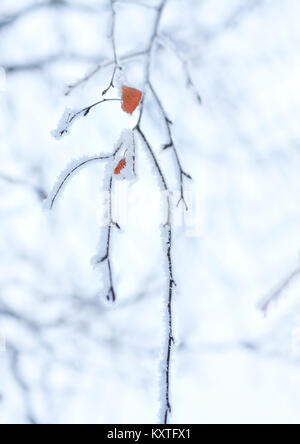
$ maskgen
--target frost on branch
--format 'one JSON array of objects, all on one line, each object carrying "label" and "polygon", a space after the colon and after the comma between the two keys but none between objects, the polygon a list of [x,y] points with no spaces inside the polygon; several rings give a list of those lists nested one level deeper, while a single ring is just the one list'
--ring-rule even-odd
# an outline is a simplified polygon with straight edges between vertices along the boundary
[{"label": "frost on branch", "polygon": [[110,159],[110,155],[101,155],[103,156],[86,157],[88,156],[75,160],[73,160],[68,166],[60,175],[57,180],[45,203],[44,208],[50,210],[53,208],[54,204],[61,195],[66,185],[73,176],[78,172],[89,165],[93,162],[105,160]]},{"label": "frost on branch", "polygon": [[51,133],[54,138],[59,139],[60,139],[66,135],[69,134],[71,126],[74,124],[77,119],[83,115],[83,111],[77,110],[73,110],[67,107],[64,112],[58,124],[58,125],[57,129],[53,130]]},{"label": "frost on branch", "polygon": [[168,281],[168,291],[165,296],[163,303],[163,321],[164,329],[162,343],[161,354],[159,364],[159,402],[158,423],[161,424],[168,422],[168,418],[171,413],[171,375],[170,368],[172,360],[172,349],[174,344],[173,323],[172,317],[173,307],[174,288],[176,285],[173,275],[173,267],[171,255],[172,241],[172,230],[170,225],[161,226],[161,239],[164,252],[164,261],[163,268],[166,278]]}]

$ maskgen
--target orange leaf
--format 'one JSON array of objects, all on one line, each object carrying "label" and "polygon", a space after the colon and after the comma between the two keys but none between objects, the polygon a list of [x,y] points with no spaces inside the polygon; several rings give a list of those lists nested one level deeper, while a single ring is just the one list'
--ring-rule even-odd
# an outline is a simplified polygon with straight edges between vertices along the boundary
[{"label": "orange leaf", "polygon": [[118,164],[114,171],[115,176],[116,175],[119,175],[124,168],[125,168],[126,164],[126,159],[121,159]]},{"label": "orange leaf", "polygon": [[139,90],[125,86],[123,86],[122,89],[122,109],[127,113],[132,114],[140,104],[142,97],[142,92]]}]

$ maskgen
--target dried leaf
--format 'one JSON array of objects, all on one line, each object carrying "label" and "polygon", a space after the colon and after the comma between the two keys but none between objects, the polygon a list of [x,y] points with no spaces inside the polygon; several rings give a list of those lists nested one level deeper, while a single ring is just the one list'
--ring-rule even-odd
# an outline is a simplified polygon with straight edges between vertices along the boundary
[{"label": "dried leaf", "polygon": [[134,112],[139,105],[141,101],[142,97],[142,92],[139,90],[125,86],[123,86],[122,89],[122,108],[126,113],[131,114]]}]

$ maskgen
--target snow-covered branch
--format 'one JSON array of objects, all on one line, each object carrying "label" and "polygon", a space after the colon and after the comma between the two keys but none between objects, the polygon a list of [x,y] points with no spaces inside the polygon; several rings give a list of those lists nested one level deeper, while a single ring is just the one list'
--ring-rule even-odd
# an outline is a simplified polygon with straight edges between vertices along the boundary
[{"label": "snow-covered branch", "polygon": [[166,424],[168,423],[172,408],[171,406],[170,385],[170,368],[172,349],[174,343],[173,330],[173,314],[172,310],[173,298],[173,291],[176,284],[173,276],[172,247],[172,228],[171,215],[170,192],[164,175],[158,161],[150,144],[140,126],[139,124],[136,129],[145,145],[151,157],[160,179],[162,186],[166,193],[168,211],[166,224],[162,228],[163,245],[166,250],[166,254],[168,270],[169,282],[168,298],[167,298],[165,303],[167,308],[166,321],[167,325],[166,332],[166,337],[164,340],[162,352],[161,373],[161,392],[162,390],[161,407],[159,417],[160,422]]},{"label": "snow-covered branch", "polygon": [[91,157],[84,157],[78,160],[72,161],[68,166],[61,174],[57,180],[55,185],[52,190],[49,194],[45,206],[46,208],[53,209],[54,205],[61,194],[66,185],[73,176],[78,172],[92,163],[95,162],[112,159],[111,158],[115,155],[113,154],[109,155],[103,155]]},{"label": "snow-covered branch", "polygon": [[168,118],[167,114],[159,97],[150,81],[149,86],[153,96],[163,116],[167,130],[169,138],[168,143],[164,145],[164,150],[171,148],[173,150],[178,168],[180,185],[180,190],[181,194],[177,206],[179,205],[181,201],[183,202],[187,211],[188,211],[188,206],[185,199],[184,192],[184,178],[192,180],[192,178],[189,174],[184,171],[175,145],[172,133],[171,124],[172,126],[172,121]]},{"label": "snow-covered branch", "polygon": [[94,107],[106,102],[117,101],[121,100],[117,98],[115,99],[103,99],[91,105],[80,110],[73,110],[66,108],[64,113],[61,118],[56,130],[52,131],[52,135],[56,138],[59,139],[68,134],[69,134],[71,127],[75,122],[77,120],[81,117],[86,117]]},{"label": "snow-covered branch", "polygon": [[[167,214],[161,228],[166,270],[168,277],[168,291],[164,303],[166,314],[164,320],[166,327],[166,334],[163,342],[162,357],[160,371],[162,395],[159,422],[167,424],[170,420],[171,408],[171,360],[175,341],[173,331],[173,302],[175,285],[172,251],[173,245],[172,210],[170,197],[171,193],[162,166],[142,127],[143,119],[146,112],[147,98],[147,88],[153,96],[167,130],[169,139],[164,148],[172,148],[175,157],[181,193],[178,205],[182,200],[187,210],[188,209],[184,194],[184,178],[191,179],[191,176],[184,171],[174,141],[171,127],[172,123],[168,117],[159,95],[153,87],[151,80],[152,59],[163,13],[167,4],[167,0],[162,0],[160,4],[155,10],[155,14],[152,31],[146,51],[138,54],[132,54],[129,58],[144,55],[144,95],[141,91],[122,85],[122,109],[130,114],[140,105],[139,115],[133,132],[127,131],[122,135],[115,152],[110,155],[86,159],[70,166],[62,175],[50,196],[49,200],[51,208],[67,181],[77,171],[91,162],[98,160],[114,159],[119,162],[109,169],[109,220],[107,225],[105,249],[105,253],[97,255],[93,260],[94,265],[100,266],[105,262],[108,270],[108,284],[107,299],[114,302],[116,298],[116,290],[113,277],[111,250],[112,231],[114,227],[120,229],[119,224],[113,219],[112,210],[112,192],[114,179],[123,173],[128,168],[135,176],[136,172],[135,158],[136,152],[135,134],[139,136],[143,146],[148,154],[160,181],[162,189],[166,197],[167,207]],[[109,86],[104,90],[103,95],[114,86],[116,72],[120,67],[115,38],[116,17],[115,0],[111,0],[112,27],[110,35],[113,51],[113,61],[98,66],[89,74],[75,84],[69,86],[67,94],[94,76],[100,69],[111,66],[114,68]],[[67,109],[54,136],[60,137],[69,132],[71,126],[77,118],[87,115],[92,108],[106,101],[105,99],[79,111],[72,111]],[[121,148],[123,153],[121,158],[115,159]]]}]

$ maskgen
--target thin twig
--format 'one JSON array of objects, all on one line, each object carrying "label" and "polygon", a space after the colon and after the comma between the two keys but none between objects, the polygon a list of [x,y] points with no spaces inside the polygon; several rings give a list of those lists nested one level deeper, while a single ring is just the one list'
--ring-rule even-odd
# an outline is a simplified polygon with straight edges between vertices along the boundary
[{"label": "thin twig", "polygon": [[[71,94],[74,90],[83,84],[88,81],[103,69],[107,68],[113,65],[114,65],[115,61],[114,60],[111,60],[100,63],[82,78],[78,80],[78,81],[74,83],[69,85],[65,94],[67,96]],[[127,54],[121,57],[120,58],[120,62],[125,63],[127,63],[145,55],[147,51],[143,50],[144,51],[139,51]]]},{"label": "thin twig", "polygon": [[133,169],[133,173],[135,177],[136,175],[136,144],[134,132],[132,132],[133,146],[132,163]]},{"label": "thin twig", "polygon": [[118,69],[121,70],[122,68],[119,63],[118,60],[116,46],[115,34],[116,28],[116,15],[115,6],[116,0],[110,0],[110,3],[112,15],[112,23],[110,35],[110,38],[112,42],[113,53],[114,59],[114,66],[111,80],[108,87],[102,92],[103,97],[111,88],[114,88],[114,81],[116,73]]},{"label": "thin twig", "polygon": [[162,1],[159,7],[157,7],[157,11],[154,23],[153,31],[152,32],[148,47],[145,53],[146,58],[145,71],[145,89],[140,106],[140,112],[138,121],[136,127],[139,127],[143,116],[145,99],[146,93],[146,88],[150,82],[150,72],[152,57],[152,53],[154,46],[158,33],[159,27],[163,12],[168,0],[162,0]]},{"label": "thin twig", "polygon": [[[106,261],[109,273],[110,284],[107,296],[108,300],[112,299],[114,303],[116,299],[116,294],[113,279],[110,253],[111,247],[111,231],[113,226],[120,228],[119,224],[113,221],[112,214],[112,197],[113,175],[112,171],[109,184],[109,216],[110,218],[108,226],[106,245],[106,254],[100,259],[95,260],[97,265]],[[50,209],[53,209],[54,204],[64,186],[69,179],[73,176],[76,171],[89,163],[96,161],[113,159],[118,153],[123,145],[123,141],[115,150],[111,155],[96,156],[81,162],[72,169],[69,173],[64,176],[59,185],[54,195],[51,200],[50,205]]]},{"label": "thin twig", "polygon": [[152,55],[153,50],[157,35],[163,12],[168,0],[162,0],[161,5],[157,8],[157,12],[155,20],[154,25],[153,31],[151,36],[147,52],[147,57],[145,73],[146,81],[145,83],[148,83],[150,79],[150,71]]},{"label": "thin twig", "polygon": [[[149,79],[150,75],[150,71],[152,52],[157,35],[163,11],[167,3],[167,0],[162,0],[160,6],[155,8],[157,12],[154,25],[152,34],[149,43],[148,48],[145,50],[126,55],[120,58],[120,62],[127,62],[141,56],[146,56],[147,58],[145,71],[146,83]],[[72,84],[68,86],[68,89],[65,94],[67,96],[75,89],[81,85],[88,81],[102,69],[113,65],[114,69],[111,83],[107,89],[103,91],[104,95],[112,86],[116,71],[116,67],[120,66],[118,61],[115,40],[115,13],[114,6],[115,0],[111,0],[112,9],[113,13],[112,36],[114,56],[114,59],[97,65],[90,73],[86,74],[83,78]]]},{"label": "thin twig", "polygon": [[172,40],[171,38],[164,35],[159,35],[158,38],[159,42],[168,50],[171,50],[176,56],[182,64],[186,79],[187,87],[189,87],[193,92],[196,98],[200,105],[202,104],[202,98],[192,78],[190,71],[189,65],[189,61],[184,54],[183,54]]},{"label": "thin twig", "polygon": [[89,106],[84,108],[79,111],[73,112],[67,110],[67,116],[64,115],[62,118],[64,124],[62,128],[61,128],[59,124],[59,129],[53,132],[55,138],[60,138],[69,132],[71,126],[74,122],[76,118],[81,116],[85,117],[90,113],[91,109],[92,109],[101,104],[106,102],[117,101],[121,102],[121,99],[117,98],[112,98],[110,99],[103,99]]},{"label": "thin twig", "polygon": [[74,113],[73,117],[70,120],[71,123],[75,118],[81,114],[83,114],[84,117],[88,115],[91,110],[92,109],[97,106],[103,103],[111,101],[119,101],[121,100],[117,98],[114,98],[110,99],[103,99],[85,108],[78,112]]},{"label": "thin twig", "polygon": [[26,180],[12,177],[7,175],[0,172],[0,180],[4,181],[10,184],[11,185],[24,186],[32,191],[37,195],[40,200],[44,200],[47,196],[46,192],[43,188],[38,186],[31,183]]},{"label": "thin twig", "polygon": [[73,176],[76,171],[89,163],[96,162],[94,161],[106,160],[110,159],[113,157],[113,153],[112,155],[96,156],[94,157],[81,162],[63,177],[54,195],[51,199],[50,205],[49,206],[50,210],[52,210],[57,199],[60,193],[68,180]]},{"label": "thin twig", "polygon": [[[112,302],[116,302],[116,295],[115,286],[113,280],[112,268],[111,259],[111,246],[112,228],[115,227],[120,230],[121,229],[119,224],[113,220],[112,211],[112,204],[113,172],[110,177],[109,186],[109,221],[107,229],[106,248],[106,253],[101,259],[97,259],[95,263],[97,265],[102,263],[107,262],[107,264],[109,275],[109,287],[108,292],[106,297],[108,301],[112,300]],[[115,157],[121,149],[123,145],[121,142],[114,152],[111,157],[115,158]]]},{"label": "thin twig", "polygon": [[281,298],[283,293],[286,291],[289,286],[300,274],[300,267],[297,267],[294,271],[285,278],[283,282],[281,282],[276,290],[267,296],[262,299],[258,304],[258,308],[266,315],[271,304],[276,302]]},{"label": "thin twig", "polygon": [[148,84],[152,94],[163,116],[168,133],[169,138],[169,142],[164,146],[164,150],[169,149],[167,148],[172,148],[174,153],[179,173],[180,181],[180,190],[181,194],[177,205],[178,207],[181,201],[185,204],[186,211],[188,211],[188,206],[185,199],[184,194],[184,178],[193,179],[190,175],[184,171],[175,145],[173,137],[171,128],[172,122],[168,117],[162,103],[151,82],[148,83]]},{"label": "thin twig", "polygon": [[[176,285],[173,276],[173,268],[171,248],[172,248],[172,237],[171,214],[170,192],[166,180],[159,163],[147,138],[141,128],[141,123],[144,111],[145,97],[145,93],[140,109],[140,115],[135,129],[141,137],[153,161],[155,167],[158,173],[163,187],[166,193],[168,210],[167,221],[164,227],[168,230],[167,255],[169,274],[169,288],[167,305],[168,319],[168,344],[166,354],[164,358],[164,394],[163,417],[164,424],[168,423],[171,412],[170,389],[170,367],[172,351],[174,343],[173,330],[173,317],[172,313],[173,293],[174,286]],[[147,53],[147,58],[145,70],[145,86],[151,86],[150,76],[152,53],[158,32],[162,14],[167,3],[167,0],[163,0],[158,8],[152,35],[150,41]]]},{"label": "thin twig", "polygon": [[169,277],[169,288],[167,304],[168,320],[168,333],[166,354],[164,358],[164,397],[163,416],[164,424],[168,423],[171,412],[170,389],[170,368],[171,358],[174,342],[175,344],[173,333],[173,315],[172,311],[173,297],[173,291],[176,284],[173,276],[172,247],[172,240],[171,211],[170,200],[169,196],[170,192],[164,175],[158,161],[150,144],[139,125],[135,128],[141,137],[150,154],[160,178],[162,184],[167,194],[168,210],[168,215],[167,222],[164,227],[168,230],[167,250],[167,254]]},{"label": "thin twig", "polygon": [[171,250],[172,244],[172,233],[171,226],[169,226],[168,239],[168,248],[167,253],[169,268],[169,287],[168,306],[167,304],[168,312],[168,343],[166,360],[165,375],[165,404],[164,423],[168,425],[168,419],[171,412],[170,389],[170,367],[171,359],[172,347],[175,343],[173,332],[173,316],[172,311],[173,293],[173,289],[176,284],[173,277],[173,270]]},{"label": "thin twig", "polygon": [[135,129],[140,135],[149,152],[154,163],[155,167],[158,172],[161,181],[163,186],[166,193],[167,203],[167,216],[166,223],[163,225],[166,226],[170,225],[171,215],[171,210],[170,193],[169,189],[167,185],[166,180],[163,173],[161,168],[152,148],[143,131],[141,129],[139,124]]},{"label": "thin twig", "polygon": [[49,65],[61,62],[62,61],[64,62],[68,60],[73,61],[84,63],[96,63],[96,58],[87,56],[83,54],[75,53],[70,53],[66,54],[63,52],[53,54],[49,54],[48,56],[36,59],[31,60],[21,63],[12,63],[0,62],[0,66],[4,69],[7,75],[27,71],[34,71],[41,70]]},{"label": "thin twig", "polygon": [[112,193],[113,179],[113,175],[111,175],[109,189],[109,214],[110,218],[108,226],[108,231],[106,245],[106,253],[104,257],[100,260],[96,262],[98,263],[102,263],[106,261],[107,261],[107,263],[109,274],[109,279],[110,283],[109,288],[107,295],[107,299],[108,301],[112,300],[112,302],[115,302],[116,298],[115,285],[114,287],[113,279],[111,262],[111,258],[110,254],[111,250],[111,237],[112,227],[114,226],[119,229],[121,229],[120,228],[119,224],[113,221],[112,214]]},{"label": "thin twig", "polygon": [[[175,283],[173,275],[172,248],[171,202],[170,201],[170,192],[164,174],[157,158],[146,136],[141,128],[141,123],[143,115],[145,94],[140,109],[140,113],[138,121],[133,131],[138,133],[147,149],[157,171],[166,195],[167,203],[167,219],[163,229],[167,230],[166,252],[168,264],[169,284],[168,288],[167,309],[168,314],[167,327],[168,344],[165,352],[163,368],[164,386],[163,418],[164,424],[168,423],[171,411],[170,392],[170,365],[174,341],[173,332],[173,316],[172,312],[173,294]],[[109,192],[110,194],[109,205],[109,213],[110,219],[107,231],[106,253],[97,263],[107,262],[110,284],[107,299],[115,301],[116,297],[111,264],[111,243],[112,227],[115,226],[120,229],[119,225],[113,221],[112,214],[112,198],[113,172],[110,178]],[[153,31],[150,39],[148,48],[144,53],[146,57],[145,72],[145,86],[151,86],[150,79],[150,75],[152,55],[161,19],[167,0],[162,0],[158,8],[154,23]],[[115,30],[115,13],[114,6],[115,0],[111,0],[113,18],[112,33],[112,38],[114,54],[114,60],[112,63],[116,69],[118,63],[114,34]],[[72,122],[76,117],[82,114],[86,116],[92,108],[105,101],[104,99],[74,114],[71,118],[68,115],[68,122]],[[189,176],[183,170],[176,150],[174,146],[174,151],[180,172],[181,177],[181,181],[182,199],[183,197],[183,175]],[[174,145],[170,126],[171,122],[168,120],[162,105],[160,107],[166,120],[172,145]],[[87,79],[88,79],[102,68],[98,66]],[[108,89],[113,86],[114,76],[116,71],[114,70],[112,80]],[[134,171],[135,169],[135,149],[134,151]],[[161,103],[157,95],[158,105]],[[114,155],[121,148],[120,145]],[[76,84],[81,84],[84,80]]]}]

